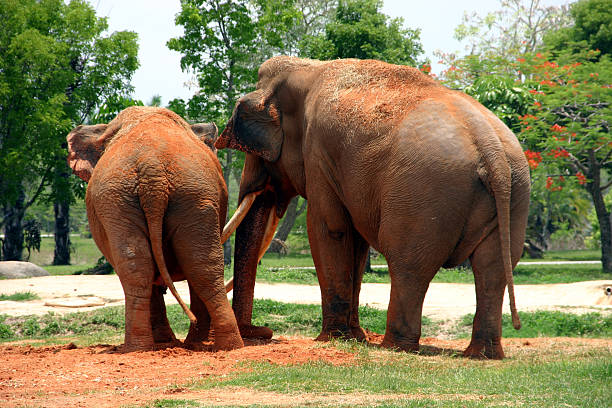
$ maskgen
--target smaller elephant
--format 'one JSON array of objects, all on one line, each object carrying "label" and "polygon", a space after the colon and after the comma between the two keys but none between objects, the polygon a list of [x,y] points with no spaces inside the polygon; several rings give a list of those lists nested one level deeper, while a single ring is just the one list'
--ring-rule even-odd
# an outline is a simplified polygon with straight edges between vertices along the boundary
[{"label": "smaller elephant", "polygon": [[[191,126],[180,117],[167,109],[148,107],[131,107],[122,111],[108,124],[75,127],[67,137],[69,153],[68,162],[74,173],[87,182],[86,203],[90,228],[96,244],[115,269],[125,293],[125,351],[153,349],[156,345],[177,341],[167,321],[163,296],[167,285],[192,321],[186,343],[194,344],[207,338],[211,323],[214,330],[214,349],[232,349],[244,347],[235,317],[226,295],[223,277],[223,256],[221,244],[221,229],[225,222],[227,203],[227,190],[217,156],[206,145],[212,146],[218,130],[214,124],[198,124]],[[176,292],[173,281],[185,280],[190,284],[191,311]]]}]

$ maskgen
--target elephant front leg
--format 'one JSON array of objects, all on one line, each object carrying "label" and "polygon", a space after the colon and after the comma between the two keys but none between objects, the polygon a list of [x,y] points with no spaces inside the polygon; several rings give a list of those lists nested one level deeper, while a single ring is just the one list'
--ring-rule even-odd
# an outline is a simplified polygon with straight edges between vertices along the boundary
[{"label": "elephant front leg", "polygon": [[269,192],[265,192],[256,198],[247,215],[237,229],[235,240],[233,298],[232,306],[242,337],[247,338],[259,338],[268,339],[273,336],[273,331],[266,326],[253,326],[252,321],[252,315],[254,296],[254,291],[258,261],[268,219],[271,211],[274,211],[275,195]]},{"label": "elephant front leg", "polygon": [[309,203],[307,222],[309,239],[313,258],[317,272],[322,298],[322,305],[323,323],[322,330],[317,340],[324,341],[337,337],[365,339],[365,334],[359,325],[358,312],[358,297],[361,283],[360,279],[362,272],[357,269],[364,266],[364,262],[356,262],[360,259],[366,260],[364,254],[356,254],[357,248],[362,252],[367,251],[367,245],[356,245],[356,240],[362,240],[353,228],[345,214],[345,210],[339,206],[333,210],[328,207],[324,210],[315,203]]},{"label": "elephant front leg", "polygon": [[408,351],[418,351],[421,332],[421,318],[424,299],[429,283],[435,272],[429,273],[426,277],[417,272],[421,268],[410,268],[404,265],[399,266],[389,261],[389,272],[391,279],[391,287],[390,300],[387,313],[387,322],[385,335],[382,343],[383,347]]}]

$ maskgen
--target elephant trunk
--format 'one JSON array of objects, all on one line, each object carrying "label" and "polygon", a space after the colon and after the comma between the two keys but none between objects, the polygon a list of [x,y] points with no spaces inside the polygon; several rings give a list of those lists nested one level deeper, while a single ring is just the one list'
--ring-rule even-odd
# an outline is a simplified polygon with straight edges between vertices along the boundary
[{"label": "elephant trunk", "polygon": [[275,206],[275,196],[274,192],[266,190],[256,198],[246,216],[236,230],[235,245],[233,293],[233,308],[239,327],[250,327],[252,314],[255,280],[257,267],[266,238],[266,227],[270,222],[271,215]]}]

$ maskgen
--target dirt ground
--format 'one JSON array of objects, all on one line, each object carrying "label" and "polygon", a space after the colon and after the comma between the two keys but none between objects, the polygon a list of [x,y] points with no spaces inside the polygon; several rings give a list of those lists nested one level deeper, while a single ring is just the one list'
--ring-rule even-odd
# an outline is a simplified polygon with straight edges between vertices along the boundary
[{"label": "dirt ground", "polygon": [[[352,364],[355,355],[307,339],[279,337],[269,341],[249,341],[243,349],[226,352],[212,353],[210,344],[206,344],[204,351],[193,351],[178,347],[156,351],[121,354],[120,346],[110,345],[77,347],[73,344],[37,347],[11,344],[0,345],[0,407],[30,406],[57,407],[116,407],[128,405],[141,406],[158,399],[190,399],[217,406],[265,404],[272,402],[278,406],[324,405],[376,403],[391,399],[423,399],[423,395],[376,395],[368,394],[286,395],[240,388],[225,388],[221,390],[193,390],[185,388],[189,383],[209,377],[223,376],[236,371],[249,370],[248,361],[268,361],[277,364],[298,364],[310,361],[322,361],[334,364]],[[74,312],[123,303],[123,293],[117,276],[60,276],[0,281],[0,294],[30,291],[39,295],[40,299],[27,302],[0,301],[0,314],[18,315]],[[519,310],[551,309],[560,308],[578,313],[595,310],[612,314],[611,299],[604,294],[604,288],[612,285],[612,281],[594,281],[555,285],[520,285],[515,288]],[[425,301],[424,314],[436,319],[451,319],[475,311],[474,285],[465,284],[431,284]],[[535,353],[548,351],[552,348],[603,347],[612,349],[612,339],[504,339],[504,348],[507,356],[526,351]],[[277,284],[273,285],[256,284],[256,297],[296,303],[318,303],[320,299],[319,287],[313,286]],[[447,340],[436,338],[421,339],[421,351],[433,356],[465,349],[469,340]],[[385,284],[363,284],[360,303],[386,309],[390,286]],[[176,285],[184,299],[188,297],[185,281]],[[371,344],[376,345],[382,341],[382,335],[372,335]],[[166,296],[166,303],[176,303],[172,296]]]},{"label": "dirt ground", "polygon": [[[418,399],[424,397],[417,395],[329,395],[289,395],[238,388],[228,388],[212,390],[193,390],[185,388],[190,383],[212,376],[224,376],[232,372],[249,370],[248,361],[267,361],[283,365],[319,361],[340,365],[354,363],[354,355],[309,339],[280,337],[269,341],[249,341],[245,348],[228,352],[194,351],[178,347],[156,351],[121,354],[119,346],[101,345],[80,348],[71,343],[61,346],[36,347],[17,345],[0,345],[0,407],[31,406],[54,407],[116,407],[128,405],[141,406],[159,399],[189,399],[216,406],[231,405],[275,404],[281,406],[299,406],[306,403],[328,405],[375,402],[391,399]],[[571,339],[537,338],[533,339],[504,339],[504,347],[508,357],[521,352],[550,352],[551,348],[574,350],[584,347],[605,347],[612,350],[612,339]],[[445,340],[426,338],[421,341],[425,354],[438,355],[461,350],[467,346],[467,340]],[[372,344],[379,344],[383,336],[374,336]]]}]

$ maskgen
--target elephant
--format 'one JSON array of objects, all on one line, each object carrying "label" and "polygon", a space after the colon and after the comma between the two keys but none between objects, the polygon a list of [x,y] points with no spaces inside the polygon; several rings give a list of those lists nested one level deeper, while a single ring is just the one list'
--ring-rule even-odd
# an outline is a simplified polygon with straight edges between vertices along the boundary
[{"label": "elephant", "polygon": [[327,62],[283,56],[267,59],[259,68],[256,89],[238,99],[232,115],[215,146],[247,152],[240,184],[239,200],[255,191],[260,193],[236,232],[233,306],[242,337],[272,337],[271,329],[251,325],[254,282],[258,257],[291,199],[298,194],[308,200],[307,232],[322,296],[322,329],[318,340],[340,337],[368,340],[359,322],[358,305],[364,267],[369,245],[384,255],[389,266],[391,289],[383,346],[409,351],[419,350],[422,307],[427,288],[440,267],[453,267],[470,259],[474,274],[477,302],[471,341],[463,355],[499,359],[505,357],[501,343],[502,302],[507,285],[514,328],[521,328],[515,304],[512,271],[521,256],[529,207],[530,179],[528,164],[517,138],[495,115],[465,93],[449,89],[417,69],[373,60],[341,59]]},{"label": "elephant", "polygon": [[[125,293],[125,351],[148,350],[177,340],[167,320],[163,294],[168,286],[192,322],[185,343],[194,345],[208,338],[211,323],[214,330],[214,349],[235,349],[243,346],[236,320],[226,295],[223,278],[224,267],[220,236],[225,220],[227,204],[227,190],[218,159],[213,151],[218,129],[214,123],[190,125],[178,115],[164,108],[144,107],[129,107],[118,114],[110,123],[77,127],[68,134],[68,163],[75,174],[88,183],[85,200],[91,233],[97,245],[116,271]],[[189,282],[191,310],[184,304],[172,282],[185,279]]]}]

